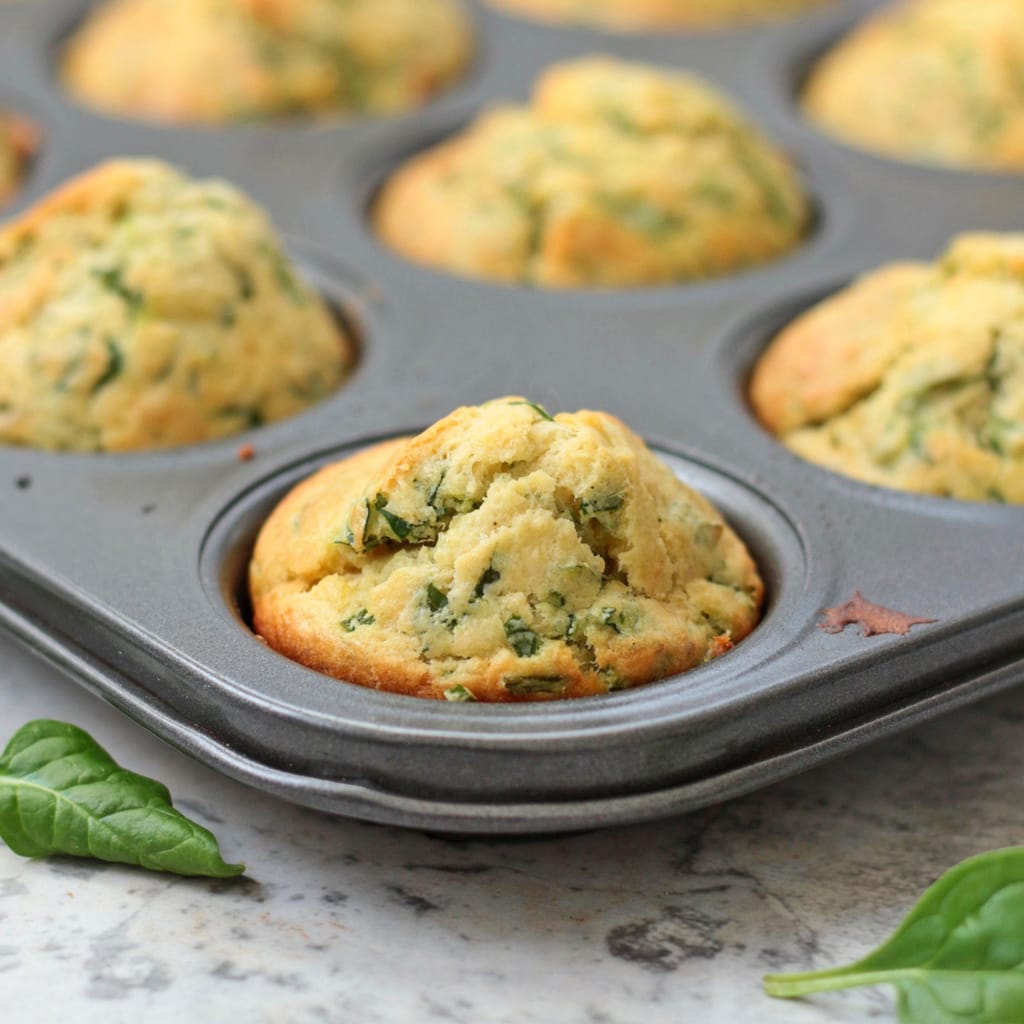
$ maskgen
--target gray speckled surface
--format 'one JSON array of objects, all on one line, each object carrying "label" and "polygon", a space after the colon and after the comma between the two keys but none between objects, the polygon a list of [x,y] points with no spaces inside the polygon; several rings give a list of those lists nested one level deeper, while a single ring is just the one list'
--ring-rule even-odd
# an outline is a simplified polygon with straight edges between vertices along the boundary
[{"label": "gray speckled surface", "polygon": [[33,1007],[17,1020],[66,1020],[73,1006],[75,1021],[221,1019],[284,1022],[418,1022],[608,1024],[847,1022],[892,1018],[891,1001],[881,992],[857,992],[798,1003],[773,1002],[760,994],[760,975],[772,969],[803,969],[851,960],[887,935],[919,892],[943,870],[968,855],[1022,840],[1024,690],[1000,697],[748,798],[683,818],[612,831],[533,841],[457,841],[329,818],[250,791],[188,760],[11,644],[0,639],[0,730],[3,740],[28,719],[46,716],[72,721],[90,730],[125,766],[166,781],[181,808],[216,832],[228,859],[247,861],[248,877],[236,883],[185,880],[70,859],[28,862],[0,849],[0,989],[5,1007]]}]

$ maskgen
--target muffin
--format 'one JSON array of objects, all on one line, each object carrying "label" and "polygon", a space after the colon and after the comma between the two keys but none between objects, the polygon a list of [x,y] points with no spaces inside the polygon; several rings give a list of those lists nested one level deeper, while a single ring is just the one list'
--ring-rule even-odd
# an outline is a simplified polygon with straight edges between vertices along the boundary
[{"label": "muffin", "polygon": [[19,186],[28,163],[34,153],[38,143],[38,134],[34,126],[23,118],[0,111],[0,206],[10,201]]},{"label": "muffin", "polygon": [[493,5],[511,12],[547,21],[586,24],[619,32],[646,31],[669,28],[705,28],[766,20],[783,17],[822,7],[832,0],[489,0]]},{"label": "muffin", "polygon": [[293,490],[270,516],[257,541],[249,575],[255,627],[270,646],[298,662],[355,684],[419,697],[501,702],[586,696],[632,687],[690,669],[724,653],[751,631],[758,620],[764,588],[743,544],[708,502],[685,485],[623,423],[601,412],[551,415],[522,398],[508,398],[457,410],[418,436],[380,444],[322,470]]},{"label": "muffin", "polygon": [[558,65],[540,78],[530,107],[502,107],[486,113],[460,135],[412,159],[385,184],[372,215],[381,239],[408,259],[460,275],[549,287],[622,287],[661,284],[720,275],[781,256],[799,243],[809,223],[809,207],[794,168],[726,99],[693,76],[597,57]]},{"label": "muffin", "polygon": [[873,15],[822,60],[811,75],[804,96],[805,113],[826,132],[846,142],[891,157],[976,169],[1015,170],[1024,167],[1024,96],[1020,84],[1020,68],[1024,62],[1024,4],[1014,0],[911,0]]},{"label": "muffin", "polygon": [[751,389],[752,404],[762,422],[797,454],[832,470],[876,485],[966,500],[1024,503],[1024,234],[967,234],[956,238],[938,264],[895,264],[878,270],[806,313],[778,336],[756,368]]},{"label": "muffin", "polygon": [[88,18],[69,42],[63,56],[62,77],[67,90],[83,104],[105,112],[156,121],[212,124],[285,115],[389,114],[416,107],[459,77],[469,62],[472,44],[469,22],[457,0],[273,0],[109,0]]},{"label": "muffin", "polygon": [[0,230],[0,443],[90,452],[170,447],[219,438],[302,411],[339,386],[352,360],[353,348],[324,304],[298,277],[264,213],[235,188],[223,182],[194,180],[156,161],[122,160],[103,164],[69,183]]}]

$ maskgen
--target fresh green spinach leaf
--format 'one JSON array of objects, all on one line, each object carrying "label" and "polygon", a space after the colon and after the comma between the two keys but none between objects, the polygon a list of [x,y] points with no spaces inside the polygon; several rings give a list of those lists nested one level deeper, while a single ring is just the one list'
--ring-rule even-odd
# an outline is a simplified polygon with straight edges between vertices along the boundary
[{"label": "fresh green spinach leaf", "polygon": [[1015,1024],[1024,1020],[1024,846],[996,851],[967,860],[940,878],[922,897],[890,940],[854,965],[804,974],[770,975],[764,979],[768,995],[787,998],[854,987],[890,984],[896,986],[900,1024]]},{"label": "fresh green spinach leaf", "polygon": [[152,870],[213,877],[234,877],[244,872],[244,866],[224,863],[214,835],[173,808],[169,791],[160,783],[121,768],[93,738],[76,726],[51,720],[36,720],[18,729],[0,758],[0,837],[16,855],[40,857],[58,853],[135,865]]}]

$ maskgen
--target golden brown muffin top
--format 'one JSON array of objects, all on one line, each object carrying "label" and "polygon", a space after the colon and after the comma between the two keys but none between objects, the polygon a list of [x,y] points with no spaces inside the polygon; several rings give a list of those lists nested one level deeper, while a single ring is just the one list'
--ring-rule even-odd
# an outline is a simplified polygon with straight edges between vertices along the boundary
[{"label": "golden brown muffin top", "polygon": [[751,389],[753,407],[764,424],[799,454],[838,472],[884,486],[970,500],[1024,502],[1024,235],[973,234],[958,236],[937,264],[897,264],[880,269],[804,314],[778,336],[756,368]]},{"label": "golden brown muffin top", "polygon": [[81,102],[107,112],[159,121],[213,124],[286,115],[386,114],[413,108],[455,80],[469,63],[472,46],[470,23],[457,0],[288,0],[109,0],[97,8],[67,44],[61,66],[65,85]]},{"label": "golden brown muffin top", "polygon": [[529,107],[503,107],[484,114],[463,133],[411,160],[387,182],[374,209],[375,226],[385,241],[410,259],[461,274],[552,287],[621,287],[658,284],[722,274],[774,258],[796,246],[809,226],[809,205],[792,164],[725,97],[693,75],[597,56],[557,64],[539,78]]},{"label": "golden brown muffin top", "polygon": [[810,78],[804,96],[805,112],[827,131],[852,144],[896,157],[967,167],[1002,169],[1024,168],[1024,94],[1020,87],[1020,68],[1024,61],[1024,6],[1017,0],[910,0],[883,9],[867,19],[819,63]]},{"label": "golden brown muffin top", "polygon": [[352,361],[352,346],[320,298],[300,280],[263,211],[226,182],[194,180],[158,160],[117,160],[80,175],[0,230],[0,442],[63,450],[108,451],[165,447],[214,439],[299,412],[338,387]]},{"label": "golden brown muffin top", "polygon": [[647,683],[713,659],[749,633],[758,619],[763,587],[748,552],[711,504],[680,481],[626,426],[606,413],[550,414],[524,399],[512,397],[456,411],[416,437],[387,442],[321,471],[292,491],[269,519],[258,539],[250,574],[256,629],[274,648],[313,668],[365,686],[438,699],[497,701],[584,696]]}]

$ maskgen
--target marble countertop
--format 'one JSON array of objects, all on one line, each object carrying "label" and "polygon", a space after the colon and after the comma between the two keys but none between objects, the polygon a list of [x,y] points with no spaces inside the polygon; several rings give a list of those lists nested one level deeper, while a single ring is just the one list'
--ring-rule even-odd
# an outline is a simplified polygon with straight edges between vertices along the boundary
[{"label": "marble countertop", "polygon": [[887,936],[922,889],[944,870],[971,854],[1022,841],[1024,689],[995,698],[760,793],[686,817],[576,836],[508,841],[458,841],[327,817],[259,794],[192,762],[19,649],[0,639],[0,740],[35,716],[70,720],[90,731],[123,765],[166,782],[180,808],[216,832],[227,859],[247,862],[247,878],[233,883],[190,880],[72,859],[25,861],[0,848],[0,990],[5,1008],[30,1007],[19,1021],[93,1020],[179,1022],[194,1012],[203,1020],[373,1024],[437,1020],[469,1024],[676,1024],[680,1022],[784,1024],[894,1020],[891,998],[882,991],[852,992],[785,1004],[762,996],[759,980],[765,971],[806,969],[851,961]]}]

